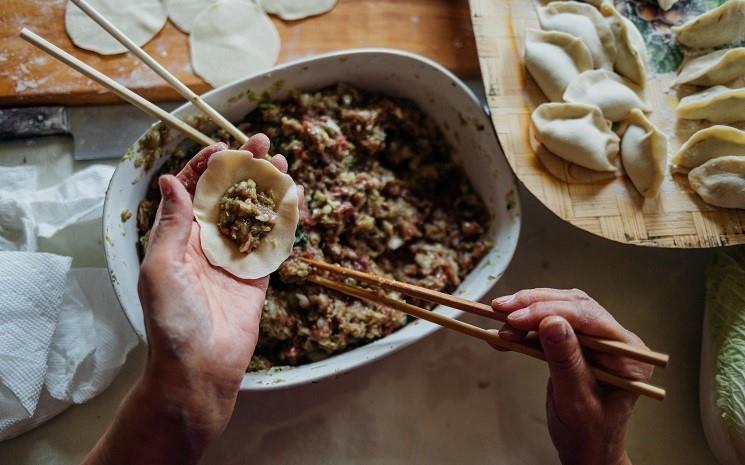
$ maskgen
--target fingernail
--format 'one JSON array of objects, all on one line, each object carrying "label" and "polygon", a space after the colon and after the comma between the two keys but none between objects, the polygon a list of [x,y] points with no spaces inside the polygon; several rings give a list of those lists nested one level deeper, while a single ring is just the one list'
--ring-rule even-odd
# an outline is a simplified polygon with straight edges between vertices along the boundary
[{"label": "fingernail", "polygon": [[542,340],[550,344],[558,344],[566,340],[569,334],[568,328],[566,322],[559,318],[550,318],[542,324],[540,328],[540,336]]},{"label": "fingernail", "polygon": [[528,316],[530,312],[530,310],[526,308],[527,309],[522,309],[509,314],[507,319],[514,321],[522,319]]},{"label": "fingernail", "polygon": [[165,198],[170,196],[172,191],[171,188],[170,184],[168,182],[165,178],[165,176],[161,176],[158,181],[161,194],[161,196]]},{"label": "fingernail", "polygon": [[497,298],[495,301],[498,304],[505,304],[509,302],[514,299],[514,294],[512,295],[508,295]]}]

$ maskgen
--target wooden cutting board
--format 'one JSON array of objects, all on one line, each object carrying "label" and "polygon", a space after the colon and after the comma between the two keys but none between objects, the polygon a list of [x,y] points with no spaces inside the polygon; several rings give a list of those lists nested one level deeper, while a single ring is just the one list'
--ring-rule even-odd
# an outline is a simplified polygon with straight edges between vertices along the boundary
[{"label": "wooden cutting board", "polygon": [[[529,134],[531,112],[546,99],[531,76],[525,70],[521,58],[526,28],[539,28],[533,0],[470,0],[472,18],[482,73],[492,120],[509,163],[524,186],[560,218],[586,231],[618,242],[648,246],[682,248],[713,247],[745,243],[745,210],[719,208],[706,204],[690,187],[686,176],[667,172],[659,196],[653,199],[643,199],[626,176],[590,183],[568,183],[550,174],[539,157],[546,158]],[[667,135],[669,158],[697,130],[712,124],[677,120],[674,109],[684,91],[672,89],[670,85],[680,60],[677,49],[664,46],[661,42],[669,40],[669,26],[701,12],[689,10],[694,2],[681,2],[667,14],[655,13],[645,3],[617,0],[614,5],[628,16],[632,8],[645,8],[644,13],[655,18],[642,26],[654,61],[646,64],[651,77],[647,82],[647,98],[653,110],[648,118]],[[732,125],[745,130],[745,121]]]},{"label": "wooden cutting board", "polygon": [[[283,40],[279,63],[329,51],[360,47],[381,47],[398,48],[424,55],[442,64],[462,77],[478,77],[479,70],[467,0],[341,0],[330,13],[300,21],[288,22],[273,18]],[[76,48],[70,41],[65,31],[64,20],[65,0],[0,0],[0,106],[51,103],[73,105],[118,102],[117,98],[94,83],[39,51],[18,37],[21,28],[27,27],[152,101],[180,99],[162,80],[130,54],[105,57]],[[143,48],[196,92],[202,93],[211,87],[193,74],[188,55],[188,37],[169,22],[160,33]]]}]

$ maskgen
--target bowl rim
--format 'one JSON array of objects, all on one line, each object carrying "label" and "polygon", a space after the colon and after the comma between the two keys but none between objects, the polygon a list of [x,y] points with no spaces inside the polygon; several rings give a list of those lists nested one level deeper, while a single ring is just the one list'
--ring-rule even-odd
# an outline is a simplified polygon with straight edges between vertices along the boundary
[{"label": "bowl rim", "polygon": [[[483,111],[485,118],[489,120],[488,130],[492,132],[503,157],[506,157],[497,133],[489,117],[490,113],[489,109],[461,79],[442,65],[424,56],[403,50],[390,48],[367,47],[338,50],[289,61],[276,65],[269,69],[240,78],[210,90],[199,96],[205,99],[236,85],[290,68],[322,60],[347,57],[353,55],[385,55],[403,58],[425,65],[447,78],[475,105]],[[354,363],[347,363],[337,369],[311,379],[297,379],[284,381],[280,384],[253,382],[249,380],[251,373],[245,372],[239,390],[252,392],[281,390],[332,379],[370,362],[384,358],[419,341],[444,328],[421,320],[416,320],[400,328],[417,324],[425,326],[416,337],[396,341],[394,350],[386,350],[369,359],[365,358]],[[113,193],[112,182],[110,182],[105,194],[102,228],[106,262],[111,283],[118,302],[130,326],[142,342],[147,346],[147,338],[141,336],[124,307],[124,299],[122,285],[113,277],[114,245],[105,239],[108,218],[114,205],[109,200]],[[517,182],[514,172],[505,158],[505,164],[509,169],[507,175],[514,198],[514,218],[510,225],[514,237],[509,247],[502,251],[506,270],[513,258],[518,245],[522,221],[521,204],[517,191]],[[384,343],[385,337],[331,356],[321,361],[322,362],[357,351],[376,343]],[[445,307],[439,306],[448,317],[458,318],[465,312]],[[175,115],[195,106],[187,101],[170,112]],[[151,129],[161,122],[156,121],[137,140],[133,141],[132,147]],[[122,163],[128,161],[122,158],[112,176],[113,180]],[[259,372],[270,376],[283,371],[269,371]],[[486,288],[477,298],[482,298],[491,288]],[[491,284],[492,289],[497,283],[498,279]],[[318,362],[302,365],[311,366]]]}]

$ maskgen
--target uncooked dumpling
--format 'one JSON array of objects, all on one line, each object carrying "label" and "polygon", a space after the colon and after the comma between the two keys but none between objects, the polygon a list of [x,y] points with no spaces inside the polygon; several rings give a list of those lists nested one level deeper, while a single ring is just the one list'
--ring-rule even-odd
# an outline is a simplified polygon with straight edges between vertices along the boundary
[{"label": "uncooked dumpling", "polygon": [[262,7],[269,13],[274,14],[285,20],[296,20],[311,16],[322,14],[329,11],[334,8],[337,0],[260,0]]},{"label": "uncooked dumpling", "polygon": [[[708,87],[727,83],[737,78],[745,75],[745,47],[740,47],[736,48],[719,50],[693,59],[683,65],[677,78],[674,84],[690,84]],[[745,22],[743,26],[745,29]]]},{"label": "uncooked dumpling", "polygon": [[[200,226],[200,238],[203,251],[211,264],[217,266],[242,279],[255,279],[268,275],[277,269],[292,252],[295,232],[299,217],[297,188],[291,177],[280,172],[268,161],[254,158],[249,151],[227,150],[214,154],[209,160],[207,168],[197,183],[193,203],[195,217]],[[241,181],[252,180],[256,185],[256,189],[265,192],[270,192],[276,206],[276,215],[272,229],[261,241],[256,249],[247,254],[241,252],[236,244],[219,230],[218,224],[220,213],[220,201],[230,187]]]},{"label": "uncooked dumpling", "polygon": [[608,182],[623,174],[620,165],[616,171],[594,171],[566,160],[553,154],[543,144],[538,144],[533,150],[536,156],[546,170],[552,175],[560,180],[569,184],[588,184]]},{"label": "uncooked dumpling", "polygon": [[552,153],[568,161],[595,171],[617,171],[617,159],[619,147],[619,137],[612,132],[607,122],[598,108],[592,105],[565,103],[543,103],[533,112],[532,119],[536,139],[544,145]]},{"label": "uncooked dumpling", "polygon": [[196,17],[206,8],[220,0],[163,0],[170,20],[183,32],[190,33],[192,29],[193,23]]},{"label": "uncooked dumpling", "polygon": [[593,5],[571,1],[556,1],[542,7],[538,7],[538,17],[542,28],[546,30],[560,31],[580,38],[592,54],[594,67],[611,70],[616,57],[616,50],[615,39],[609,25]]},{"label": "uncooked dumpling", "polygon": [[624,169],[636,188],[644,197],[651,198],[657,195],[665,176],[667,157],[667,141],[665,135],[656,128],[644,115],[639,109],[633,109],[627,120],[629,124],[626,129],[621,139],[620,151]]},{"label": "uncooked dumpling", "polygon": [[611,4],[604,4],[599,8],[603,15],[608,19],[610,26],[615,38],[617,53],[614,65],[614,69],[618,74],[627,78],[636,84],[643,88],[646,84],[646,70],[645,66],[646,48],[643,42],[639,43],[637,38],[633,31],[639,32],[634,24],[625,19]]},{"label": "uncooked dumpling", "polygon": [[684,172],[697,167],[711,159],[726,156],[745,156],[745,132],[729,126],[717,125],[699,131],[689,138],[671,160],[676,172]]},{"label": "uncooked dumpling", "polygon": [[554,31],[542,31],[528,28],[526,39],[524,62],[526,67],[548,99],[552,101],[562,101],[562,96],[569,83],[583,71],[592,69],[593,63],[592,57],[589,51],[579,38],[562,32]]},{"label": "uncooked dumpling", "polygon": [[724,4],[697,17],[680,26],[672,28],[678,42],[688,47],[700,49],[712,48],[734,43],[738,43],[745,40],[745,0],[728,0]]},{"label": "uncooked dumpling", "polygon": [[567,88],[563,96],[565,102],[583,103],[598,106],[606,118],[612,121],[619,121],[625,118],[632,109],[636,108],[646,111],[650,109],[643,98],[643,89],[626,79],[613,72],[604,70],[594,70],[584,72],[574,79]]},{"label": "uncooked dumpling", "polygon": [[745,120],[745,88],[733,89],[723,86],[716,86],[702,92],[688,96],[682,99],[676,108],[676,112],[679,118],[686,119],[702,119],[710,121],[714,123],[721,123],[725,124]]},{"label": "uncooked dumpling", "polygon": [[277,28],[256,3],[239,0],[222,0],[203,10],[194,21],[190,39],[191,61],[196,73],[213,86],[219,86],[266,70],[273,66],[279,56],[280,40]]},{"label": "uncooked dumpling", "polygon": [[745,208],[745,157],[730,156],[712,159],[689,172],[688,177],[691,188],[699,194],[705,202],[711,205],[728,208]]},{"label": "uncooked dumpling", "polygon": [[[590,4],[596,7],[601,7],[599,6],[605,3],[611,2],[613,0],[577,0],[581,2]],[[551,3],[555,1],[560,1],[558,0],[542,0],[541,2],[542,4],[546,4]]]},{"label": "uncooked dumpling", "polygon": [[[162,3],[158,0],[88,0],[89,4],[139,46],[143,46],[153,38],[163,27],[167,19],[167,13]],[[68,1],[66,5],[65,16],[65,24],[67,33],[73,43],[78,47],[105,55],[124,53],[128,50],[72,2]]]}]

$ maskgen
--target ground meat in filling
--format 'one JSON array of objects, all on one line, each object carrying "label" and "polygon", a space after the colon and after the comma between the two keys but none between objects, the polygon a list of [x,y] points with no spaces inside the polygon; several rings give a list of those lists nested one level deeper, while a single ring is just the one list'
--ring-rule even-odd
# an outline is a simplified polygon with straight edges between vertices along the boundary
[{"label": "ground meat in filling", "polygon": [[277,218],[276,205],[271,193],[258,190],[256,184],[252,179],[240,181],[229,188],[220,200],[217,225],[221,233],[237,244],[240,252],[246,254],[250,253],[257,249],[261,242],[273,228]]},{"label": "ground meat in filling", "polygon": [[[264,132],[273,142],[268,155],[283,154],[289,161],[289,173],[298,185],[304,186],[308,214],[302,217],[296,235],[294,255],[309,257],[451,293],[493,245],[484,238],[491,218],[451,155],[452,150],[437,125],[410,101],[370,93],[342,84],[314,92],[294,92],[284,101],[261,100],[239,126],[247,135]],[[280,365],[296,365],[315,361],[386,336],[407,323],[406,315],[386,307],[362,302],[305,282],[309,269],[303,262],[290,258],[271,279],[261,320],[259,341],[250,369],[258,370]],[[160,197],[156,177],[136,216],[144,246]],[[159,174],[177,172],[197,149],[191,146],[182,146],[168,159]],[[197,125],[200,130],[236,146],[224,133]]]}]

